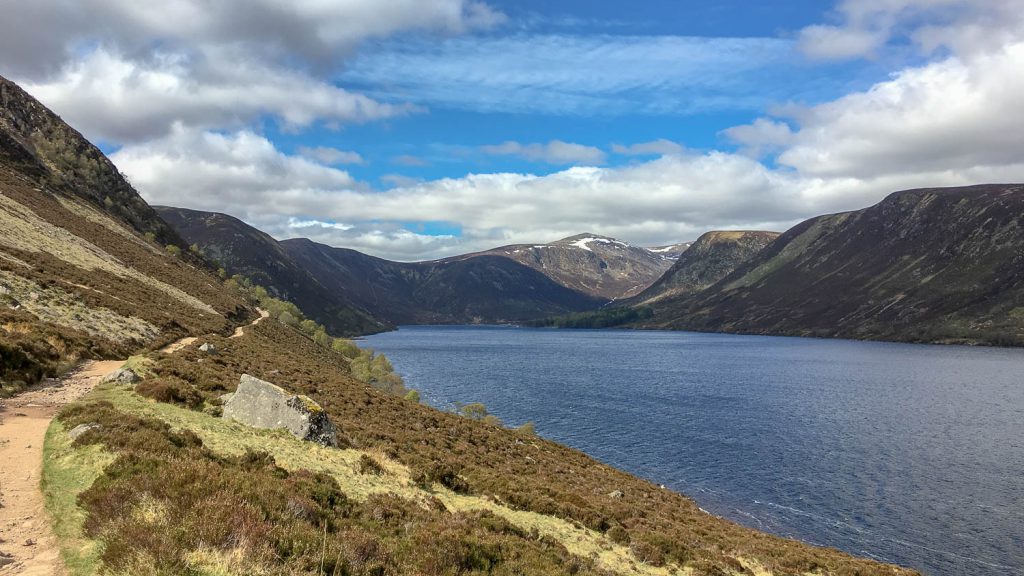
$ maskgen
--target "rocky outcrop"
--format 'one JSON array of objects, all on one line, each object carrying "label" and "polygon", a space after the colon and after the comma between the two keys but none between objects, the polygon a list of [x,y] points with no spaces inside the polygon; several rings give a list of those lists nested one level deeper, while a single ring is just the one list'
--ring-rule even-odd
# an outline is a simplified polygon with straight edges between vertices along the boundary
[{"label": "rocky outcrop", "polygon": [[68,436],[73,440],[77,440],[81,436],[89,431],[98,430],[102,428],[98,423],[89,423],[83,424],[77,426],[68,432]]},{"label": "rocky outcrop", "polygon": [[120,368],[103,378],[102,382],[107,383],[111,382],[121,384],[134,384],[140,381],[141,379],[134,371],[129,368]]},{"label": "rocky outcrop", "polygon": [[234,420],[252,427],[264,429],[286,429],[298,438],[327,446],[338,446],[337,429],[319,404],[304,395],[292,395],[274,384],[243,374],[236,392],[225,403],[223,409],[223,418]]}]

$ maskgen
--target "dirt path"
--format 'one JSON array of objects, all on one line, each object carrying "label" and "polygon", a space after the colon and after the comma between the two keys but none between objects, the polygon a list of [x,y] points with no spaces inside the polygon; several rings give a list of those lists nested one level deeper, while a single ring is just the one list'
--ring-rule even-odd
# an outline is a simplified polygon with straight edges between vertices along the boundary
[{"label": "dirt path", "polygon": [[64,573],[57,543],[52,532],[39,485],[43,459],[42,455],[44,436],[52,418],[60,407],[79,398],[93,388],[102,378],[122,365],[124,361],[88,361],[64,378],[51,380],[16,397],[0,401],[0,576],[17,575],[47,576]]},{"label": "dirt path", "polygon": [[269,312],[258,307],[257,310],[261,316],[247,326],[238,327],[235,331],[229,338],[238,338],[244,335],[244,329],[249,326],[254,326],[258,324],[263,320],[269,317]]},{"label": "dirt path", "polygon": [[[181,350],[197,341],[197,337],[185,337],[159,350],[160,354],[172,354]],[[237,327],[234,332],[229,338],[239,338],[245,334],[245,329],[249,326],[254,326],[259,323],[270,315],[268,311],[257,308],[260,316],[248,325]]]}]

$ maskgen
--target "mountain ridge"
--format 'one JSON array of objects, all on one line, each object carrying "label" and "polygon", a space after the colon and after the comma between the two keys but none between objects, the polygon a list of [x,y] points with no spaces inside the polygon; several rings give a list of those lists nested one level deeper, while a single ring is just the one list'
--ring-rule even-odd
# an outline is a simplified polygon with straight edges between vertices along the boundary
[{"label": "mountain ridge", "polygon": [[988,184],[963,187],[913,189],[895,192],[873,206],[864,209],[816,217],[798,224],[712,287],[695,295],[667,299],[655,305],[655,318],[640,326],[691,330],[931,342],[1024,345],[1024,226],[1024,184]]}]

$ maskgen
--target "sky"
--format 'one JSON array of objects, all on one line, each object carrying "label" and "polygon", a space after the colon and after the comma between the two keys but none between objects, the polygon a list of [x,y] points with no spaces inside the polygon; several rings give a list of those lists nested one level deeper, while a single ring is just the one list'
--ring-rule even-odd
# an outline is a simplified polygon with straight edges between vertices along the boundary
[{"label": "sky", "polygon": [[1019,0],[763,0],[595,2],[591,0],[166,0],[158,10],[135,0],[7,0],[0,26],[0,74],[17,82],[102,148],[148,202],[228,213],[281,239],[303,237],[400,261],[425,260],[515,243],[544,243],[586,231],[648,246],[683,242],[715,229],[764,229],[782,231],[810,216],[865,207],[900,189],[1024,180],[1024,12]]}]

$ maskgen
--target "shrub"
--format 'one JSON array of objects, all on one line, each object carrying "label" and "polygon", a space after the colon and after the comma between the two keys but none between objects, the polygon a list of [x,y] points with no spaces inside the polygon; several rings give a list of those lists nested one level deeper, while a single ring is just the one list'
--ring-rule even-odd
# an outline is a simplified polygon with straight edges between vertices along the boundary
[{"label": "shrub", "polygon": [[359,465],[359,471],[362,474],[377,475],[383,475],[385,472],[384,468],[374,459],[368,455],[364,454],[360,456]]},{"label": "shrub", "polygon": [[166,253],[170,255],[175,257],[181,255],[181,248],[173,244],[169,244],[165,246]]},{"label": "shrub", "polygon": [[536,431],[534,423],[531,421],[529,421],[520,426],[517,431],[523,434],[530,436],[536,436]]},{"label": "shrub", "polygon": [[162,402],[183,405],[193,409],[200,407],[203,403],[203,397],[198,390],[186,382],[176,378],[154,378],[143,381],[136,386],[136,392],[141,395]]}]

